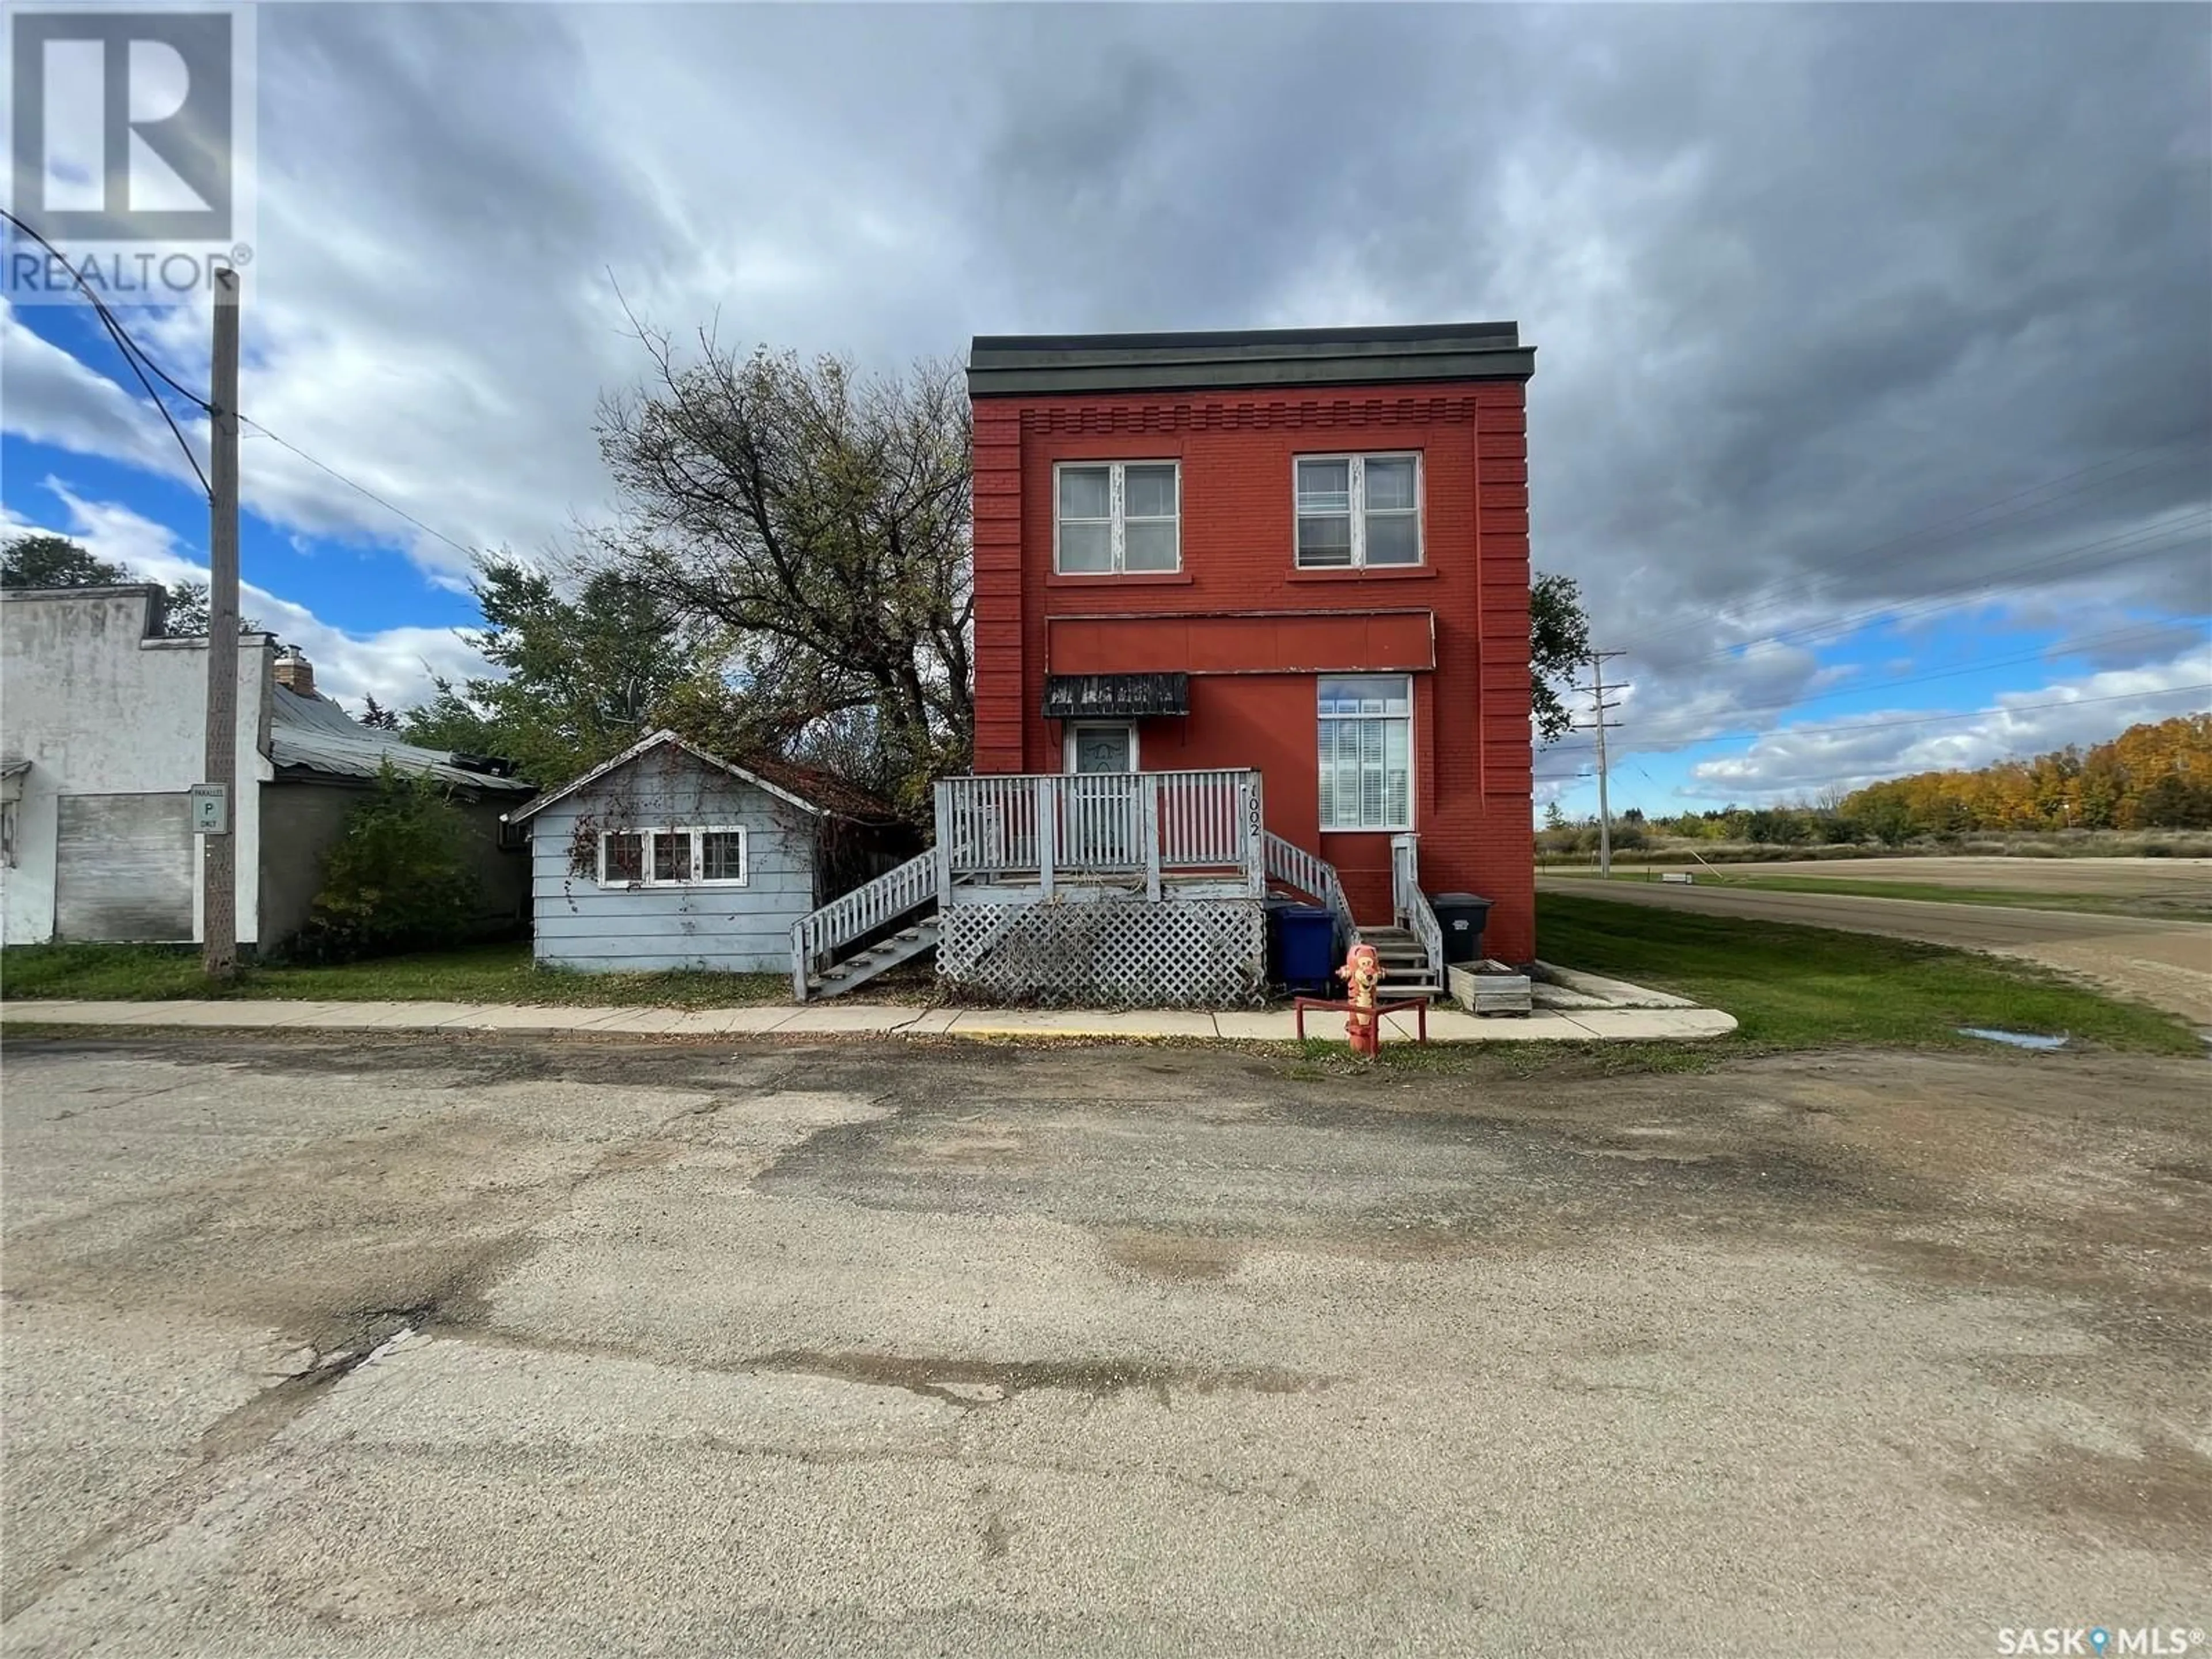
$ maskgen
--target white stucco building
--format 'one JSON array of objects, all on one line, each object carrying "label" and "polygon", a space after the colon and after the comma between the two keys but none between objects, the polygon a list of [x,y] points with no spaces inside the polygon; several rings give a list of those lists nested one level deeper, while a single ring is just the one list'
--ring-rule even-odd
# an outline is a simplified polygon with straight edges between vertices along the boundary
[{"label": "white stucco building", "polygon": [[[208,640],[161,636],[162,591],[150,586],[0,592],[0,872],[5,945],[57,939],[189,941],[202,938],[201,842],[189,823],[189,789],[204,779]],[[313,689],[313,669],[295,652],[281,658],[270,635],[243,634],[237,643],[235,919],[240,944],[280,945],[305,922],[325,852],[343,830],[346,813],[388,759],[398,770],[435,776],[470,806],[483,842],[480,864],[487,918],[523,914],[526,875],[519,856],[501,848],[497,813],[532,793],[523,781],[362,726]]]}]

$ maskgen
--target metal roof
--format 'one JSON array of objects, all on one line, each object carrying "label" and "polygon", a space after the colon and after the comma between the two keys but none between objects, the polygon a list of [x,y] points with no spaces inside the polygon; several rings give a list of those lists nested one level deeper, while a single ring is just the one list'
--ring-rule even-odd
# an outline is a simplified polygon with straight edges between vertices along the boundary
[{"label": "metal roof", "polygon": [[319,776],[361,779],[375,779],[386,761],[403,775],[429,776],[442,783],[488,793],[527,796],[534,787],[522,779],[498,776],[453,764],[453,754],[407,743],[392,733],[362,726],[329,698],[300,694],[280,684],[271,686],[270,759],[279,773],[305,773]]},{"label": "metal roof", "polygon": [[1368,385],[1442,380],[1528,380],[1534,374],[1534,348],[1520,342],[1517,322],[1500,321],[1358,328],[1036,336],[975,336],[971,345],[967,381],[973,397],[1184,389]]},{"label": "metal roof", "polygon": [[[524,811],[506,815],[508,823],[522,823],[539,811],[655,749],[672,745],[702,763],[752,785],[814,816],[855,817],[847,804],[835,806],[804,798],[795,788],[775,781],[756,771],[732,763],[684,739],[672,730],[663,729],[649,735],[632,746],[555,791],[533,800]],[[799,769],[787,769],[795,774]]]}]

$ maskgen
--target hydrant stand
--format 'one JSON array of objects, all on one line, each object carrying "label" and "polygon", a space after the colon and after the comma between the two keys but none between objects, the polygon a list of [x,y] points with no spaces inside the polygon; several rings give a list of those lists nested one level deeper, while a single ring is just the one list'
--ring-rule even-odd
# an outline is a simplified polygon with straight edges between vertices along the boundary
[{"label": "hydrant stand", "polygon": [[[1387,1005],[1378,1005],[1374,1011],[1376,1018],[1376,1033],[1379,1048],[1381,1030],[1380,1019],[1382,1014],[1411,1008],[1417,1015],[1417,1042],[1427,1043],[1426,1015],[1431,999],[1425,995],[1395,1000]],[[1349,1013],[1355,1012],[1357,1006],[1348,1000],[1299,996],[1293,1000],[1297,1038],[1302,1042],[1305,1037],[1304,1014],[1309,1008]]]}]

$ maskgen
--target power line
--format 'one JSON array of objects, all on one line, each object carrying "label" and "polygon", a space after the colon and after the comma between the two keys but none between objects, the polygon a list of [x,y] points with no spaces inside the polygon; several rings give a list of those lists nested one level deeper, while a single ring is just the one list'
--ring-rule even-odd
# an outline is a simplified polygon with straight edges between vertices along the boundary
[{"label": "power line", "polygon": [[[1873,721],[1717,732],[1652,740],[1650,746],[1686,749],[1704,743],[1749,741],[1798,735],[1820,737],[1832,733],[1885,729],[1897,726],[1942,723],[2124,701],[2154,699],[2185,694],[2212,693],[2212,681],[2148,691],[2112,694],[2089,697],[2061,699],[2033,704],[2002,705],[1946,714],[1893,716]],[[1594,744],[1553,745],[1541,752],[1547,754],[1594,751]]]},{"label": "power line", "polygon": [[2142,526],[2064,549],[2004,571],[1977,576],[1904,603],[1887,603],[1719,647],[1679,665],[1684,667],[1732,657],[1761,645],[1815,643],[1822,635],[1844,633],[1880,620],[1910,621],[1980,600],[2000,576],[2017,578],[2085,558],[2107,568],[2162,556],[2186,544],[2136,545],[2168,536],[2198,520],[2212,524],[2212,508],[2201,508],[2160,524]]},{"label": "power line", "polygon": [[1866,696],[2059,656],[2075,654],[2089,645],[2166,630],[2172,624],[2154,621],[2079,637],[2062,647],[2045,647],[2009,656],[1976,661],[1957,667],[1896,678],[1855,683],[1832,690],[1761,705],[1737,705],[1729,710],[1740,715],[1793,709],[1844,697]]},{"label": "power line", "polygon": [[183,386],[163,370],[125,331],[100,296],[88,285],[65,257],[32,227],[8,210],[0,209],[0,217],[44,247],[68,271],[73,283],[89,301],[95,314],[166,422],[205,494],[212,497],[212,489],[194,453],[146,374],[148,368],[206,414],[211,412],[211,405]]},{"label": "power line", "polygon": [[[204,414],[212,416],[215,405],[179,382],[125,330],[97,293],[86,284],[64,256],[32,227],[10,212],[0,209],[0,217],[47,250],[69,272],[176,438],[203,489],[211,494],[207,478],[178,426],[147,377],[147,369]],[[477,550],[438,531],[375,492],[296,446],[258,422],[240,414],[242,422],[428,534],[473,560]]]},{"label": "power line", "polygon": [[1978,719],[2124,701],[2142,701],[2181,695],[2212,694],[2212,681],[2155,690],[2058,700],[2042,703],[2002,706],[1943,715],[1894,717],[1874,721],[1785,729],[1717,733],[1682,741],[1680,746],[1717,741],[1749,741],[1795,735],[1824,737],[1831,734]]},{"label": "power line", "polygon": [[428,535],[451,547],[473,561],[478,551],[440,532],[366,486],[296,446],[251,417],[240,416],[242,423],[345,484]]}]

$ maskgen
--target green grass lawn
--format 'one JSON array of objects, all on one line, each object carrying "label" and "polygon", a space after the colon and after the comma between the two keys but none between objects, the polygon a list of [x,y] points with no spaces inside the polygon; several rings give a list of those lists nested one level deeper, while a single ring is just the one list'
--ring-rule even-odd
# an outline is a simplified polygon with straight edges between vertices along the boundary
[{"label": "green grass lawn", "polygon": [[537,967],[527,943],[503,943],[384,958],[333,967],[249,967],[229,988],[211,988],[203,975],[197,948],[78,944],[10,947],[0,952],[0,996],[8,999],[151,1000],[227,995],[252,999],[341,1000],[446,1000],[453,1002],[714,1007],[787,1000],[792,991],[787,975],[690,970],[643,973],[587,973]]},{"label": "green grass lawn", "polygon": [[1547,891],[1539,896],[1539,949],[1545,960],[1686,995],[1736,1016],[1741,1043],[1791,1048],[1850,1044],[1989,1047],[1983,1041],[1959,1036],[1955,1027],[1974,1026],[2042,1035],[2064,1034],[2103,1047],[2179,1054],[2203,1053],[2202,1042],[2179,1018],[2078,987],[2029,963],[1916,942],[1792,925],[1695,914]]},{"label": "green grass lawn", "polygon": [[2195,896],[2179,895],[2171,897],[2057,893],[2002,888],[1963,887],[1919,882],[1793,875],[1736,874],[1732,872],[1723,877],[1698,873],[1698,885],[1820,894],[1825,893],[1929,902],[1953,902],[2180,920],[2212,921],[2212,905]]}]

